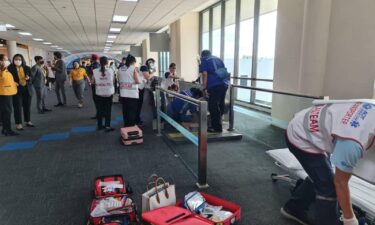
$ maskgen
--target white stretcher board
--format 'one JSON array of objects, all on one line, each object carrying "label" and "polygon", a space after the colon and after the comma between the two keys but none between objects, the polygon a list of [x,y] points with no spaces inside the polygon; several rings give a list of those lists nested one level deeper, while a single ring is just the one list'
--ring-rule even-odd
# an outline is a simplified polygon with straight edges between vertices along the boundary
[{"label": "white stretcher board", "polygon": [[[353,175],[349,183],[351,194],[353,204],[357,206],[366,212],[368,218],[372,220],[375,219],[375,185],[368,182]],[[280,164],[282,168],[295,177],[303,179],[307,177],[306,173],[299,162],[295,157],[289,150],[288,148],[282,149],[270,150],[266,152],[268,155]]]}]

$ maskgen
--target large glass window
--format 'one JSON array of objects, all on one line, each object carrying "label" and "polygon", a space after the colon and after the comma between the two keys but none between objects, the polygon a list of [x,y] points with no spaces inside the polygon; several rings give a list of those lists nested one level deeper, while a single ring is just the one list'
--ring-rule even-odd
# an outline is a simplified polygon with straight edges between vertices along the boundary
[{"label": "large glass window", "polygon": [[236,11],[236,0],[229,0],[225,2],[225,22],[224,49],[224,63],[229,71],[232,75],[234,72],[234,61],[235,39],[235,31],[236,23],[235,25]]},{"label": "large glass window", "polygon": [[213,15],[212,42],[212,54],[216,56],[220,57],[221,49],[221,7],[222,9],[221,5],[219,5],[213,8]]},{"label": "large glass window", "polygon": [[202,14],[202,48],[201,50],[209,49],[210,41],[209,35],[210,27],[210,13],[208,9],[207,11]]}]

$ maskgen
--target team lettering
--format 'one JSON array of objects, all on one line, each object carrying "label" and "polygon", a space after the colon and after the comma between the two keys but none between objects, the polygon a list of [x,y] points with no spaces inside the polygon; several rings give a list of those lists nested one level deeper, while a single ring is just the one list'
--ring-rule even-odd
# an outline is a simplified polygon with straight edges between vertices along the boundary
[{"label": "team lettering", "polygon": [[309,128],[310,132],[318,132],[320,131],[319,126],[319,115],[321,111],[321,109],[325,106],[317,106],[311,110],[309,117]]},{"label": "team lettering", "polygon": [[349,110],[342,119],[341,122],[346,125],[351,119],[358,108],[361,104],[362,103],[355,103],[355,104],[351,106]]}]

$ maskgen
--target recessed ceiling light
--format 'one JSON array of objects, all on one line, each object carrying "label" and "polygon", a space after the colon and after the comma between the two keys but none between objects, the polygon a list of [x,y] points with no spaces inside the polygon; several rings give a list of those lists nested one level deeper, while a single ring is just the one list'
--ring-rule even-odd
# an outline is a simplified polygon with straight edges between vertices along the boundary
[{"label": "recessed ceiling light", "polygon": [[43,42],[43,44],[47,45],[51,45],[53,43],[49,42]]},{"label": "recessed ceiling light", "polygon": [[113,18],[113,22],[118,22],[123,23],[127,22],[128,18],[128,16],[126,16],[114,15]]},{"label": "recessed ceiling light", "polygon": [[56,48],[59,50],[63,50],[64,49],[60,47]]},{"label": "recessed ceiling light", "polygon": [[138,2],[138,0],[121,0],[119,1],[126,2]]},{"label": "recessed ceiling light", "polygon": [[111,27],[110,30],[110,32],[114,32],[119,33],[121,30],[121,28],[117,28]]},{"label": "recessed ceiling light", "polygon": [[108,38],[110,39],[114,39],[118,36],[114,35],[108,35]]},{"label": "recessed ceiling light", "polygon": [[16,27],[10,24],[6,24],[6,28],[14,28]]},{"label": "recessed ceiling light", "polygon": [[20,35],[27,36],[32,36],[32,34],[28,32],[19,32]]},{"label": "recessed ceiling light", "polygon": [[53,45],[50,47],[57,48],[60,46],[54,45]]},{"label": "recessed ceiling light", "polygon": [[37,38],[33,38],[34,41],[45,41],[43,39]]},{"label": "recessed ceiling light", "polygon": [[108,40],[105,42],[109,43],[113,43],[115,41],[111,40]]}]

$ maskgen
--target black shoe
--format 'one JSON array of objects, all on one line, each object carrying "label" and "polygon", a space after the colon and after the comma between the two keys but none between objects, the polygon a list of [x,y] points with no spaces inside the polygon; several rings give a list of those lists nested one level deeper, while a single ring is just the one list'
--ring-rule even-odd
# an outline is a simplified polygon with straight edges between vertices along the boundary
[{"label": "black shoe", "polygon": [[222,133],[222,129],[219,129],[209,128],[208,127],[207,132],[212,133]]},{"label": "black shoe", "polygon": [[98,126],[97,129],[98,131],[106,129],[102,126]]},{"label": "black shoe", "polygon": [[4,133],[2,133],[6,136],[16,136],[20,135],[20,134],[11,130],[7,130],[9,131],[4,131]]},{"label": "black shoe", "polygon": [[106,127],[104,131],[107,132],[111,132],[115,130],[115,129],[110,127]]},{"label": "black shoe", "polygon": [[43,111],[46,112],[51,112],[52,110],[51,109],[43,108]]},{"label": "black shoe", "polygon": [[296,222],[297,222],[302,225],[310,225],[311,223],[308,218],[307,212],[305,211],[299,210],[301,211],[293,211],[284,206],[280,211],[283,216]]},{"label": "black shoe", "polygon": [[65,105],[61,103],[60,103],[57,104],[53,106],[56,107],[61,107]]}]

